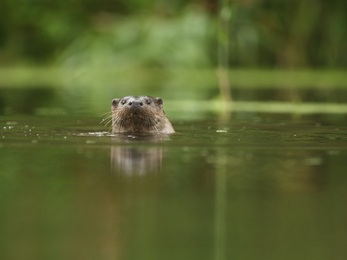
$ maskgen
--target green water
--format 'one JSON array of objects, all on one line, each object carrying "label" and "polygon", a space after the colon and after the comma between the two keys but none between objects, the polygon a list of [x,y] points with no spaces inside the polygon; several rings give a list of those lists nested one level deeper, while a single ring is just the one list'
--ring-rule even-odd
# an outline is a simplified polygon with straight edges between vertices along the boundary
[{"label": "green water", "polygon": [[347,234],[346,216],[347,178],[347,135],[346,116],[329,114],[296,115],[236,112],[227,119],[220,120],[213,114],[194,120],[174,120],[173,125],[178,133],[171,136],[116,136],[109,133],[108,128],[99,124],[101,118],[25,116],[0,116],[0,249],[1,259],[211,259],[219,260],[230,259],[345,259]]}]

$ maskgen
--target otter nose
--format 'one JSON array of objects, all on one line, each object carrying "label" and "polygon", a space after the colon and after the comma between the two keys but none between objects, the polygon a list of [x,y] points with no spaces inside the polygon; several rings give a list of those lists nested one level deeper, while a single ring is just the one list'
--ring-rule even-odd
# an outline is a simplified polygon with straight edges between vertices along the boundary
[{"label": "otter nose", "polygon": [[136,108],[142,107],[143,105],[144,104],[140,101],[133,101],[128,103],[129,105],[130,106]]}]

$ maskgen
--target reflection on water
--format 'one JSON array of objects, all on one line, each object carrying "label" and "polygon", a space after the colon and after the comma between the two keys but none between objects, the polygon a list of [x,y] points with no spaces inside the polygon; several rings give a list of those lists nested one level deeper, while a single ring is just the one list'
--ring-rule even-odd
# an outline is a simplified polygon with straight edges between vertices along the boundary
[{"label": "reflection on water", "polygon": [[226,259],[346,259],[345,244],[347,233],[345,222],[347,215],[346,194],[347,177],[346,173],[347,131],[344,121],[331,115],[327,118],[313,117],[298,120],[283,116],[261,115],[237,118],[237,114],[224,124],[215,120],[188,122],[174,125],[179,133],[169,137],[120,135],[116,136],[106,133],[97,124],[99,119],[89,120],[66,118],[61,120],[42,118],[16,118],[0,120],[0,247],[1,259],[209,259],[221,260]]},{"label": "reflection on water", "polygon": [[[139,134],[135,135],[119,134],[114,136],[112,140],[120,144],[120,145],[116,146],[112,146],[111,151],[111,170],[114,174],[118,174],[128,176],[133,176],[151,174],[157,174],[161,172],[162,167],[163,149],[160,147],[146,147],[146,144],[152,145],[156,143],[159,143],[163,140],[169,140],[170,135],[160,134]],[[140,142],[145,145],[142,146],[144,147],[136,148],[121,145],[123,143],[130,143],[133,142]]]},{"label": "reflection on water", "polygon": [[144,175],[149,173],[152,174],[157,174],[161,172],[161,167],[163,154],[163,150],[159,148],[145,149],[141,149],[122,147],[111,147],[111,158],[112,172],[129,176],[136,175]]}]

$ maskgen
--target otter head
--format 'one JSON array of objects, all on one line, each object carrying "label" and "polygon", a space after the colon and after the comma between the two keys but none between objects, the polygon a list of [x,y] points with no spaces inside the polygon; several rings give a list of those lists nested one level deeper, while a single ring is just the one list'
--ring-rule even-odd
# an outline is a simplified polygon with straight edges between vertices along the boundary
[{"label": "otter head", "polygon": [[167,134],[175,132],[171,124],[167,118],[163,110],[163,100],[160,98],[155,98],[148,96],[126,96],[119,99],[114,99],[112,102],[112,128],[114,133],[163,133]]}]

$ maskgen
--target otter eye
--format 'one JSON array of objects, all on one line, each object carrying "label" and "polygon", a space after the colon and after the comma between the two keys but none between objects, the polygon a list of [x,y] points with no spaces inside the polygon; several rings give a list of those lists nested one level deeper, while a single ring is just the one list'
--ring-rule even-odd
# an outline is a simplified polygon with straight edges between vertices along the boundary
[{"label": "otter eye", "polygon": [[123,100],[122,102],[123,106],[126,102],[126,100]]},{"label": "otter eye", "polygon": [[149,105],[152,103],[148,100],[146,100],[146,103]]}]

